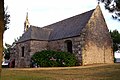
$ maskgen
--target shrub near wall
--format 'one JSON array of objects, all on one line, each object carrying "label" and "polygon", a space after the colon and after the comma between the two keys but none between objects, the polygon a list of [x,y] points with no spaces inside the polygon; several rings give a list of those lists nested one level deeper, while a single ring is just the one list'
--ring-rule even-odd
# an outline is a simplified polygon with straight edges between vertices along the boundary
[{"label": "shrub near wall", "polygon": [[71,54],[73,53],[63,52],[59,52],[48,50],[44,50],[40,52],[36,52],[32,57],[32,61],[33,60],[35,64],[36,62],[38,66],[39,65],[41,67],[62,67],[67,66],[65,67],[70,66],[75,66],[79,63],[77,63],[77,59],[76,59],[75,55]]}]

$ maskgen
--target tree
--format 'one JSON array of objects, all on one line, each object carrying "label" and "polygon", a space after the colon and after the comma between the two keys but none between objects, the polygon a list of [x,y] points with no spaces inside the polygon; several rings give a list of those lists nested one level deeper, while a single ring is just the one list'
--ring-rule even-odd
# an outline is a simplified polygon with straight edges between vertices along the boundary
[{"label": "tree", "polygon": [[120,21],[120,0],[99,0],[97,1],[101,2],[105,4],[105,8],[108,10],[110,10],[108,11],[115,14],[111,16],[114,18],[112,19],[116,19]]},{"label": "tree", "polygon": [[118,50],[118,44],[120,44],[120,34],[117,30],[113,30],[113,31],[114,32],[110,31],[111,37],[113,41],[113,50],[116,51]]},{"label": "tree", "polygon": [[3,39],[4,27],[5,29],[4,24],[4,0],[1,0],[0,3],[0,77],[1,75],[1,69],[2,71],[1,66],[2,60],[3,48]]},{"label": "tree", "polygon": [[7,23],[8,25],[10,21],[9,18],[11,16],[8,16],[8,13],[5,13],[4,8],[4,0],[1,0],[0,3],[0,75],[1,77],[1,73],[2,67],[1,69],[2,65],[1,67],[2,60],[3,50],[3,34],[4,32],[7,28]]},{"label": "tree", "polygon": [[7,30],[8,28],[9,23],[10,25],[10,15],[8,11],[6,10],[8,10],[8,6],[7,5],[4,9],[4,26],[5,26],[4,30]]},{"label": "tree", "polygon": [[8,60],[9,60],[10,56],[10,53],[11,45],[10,45],[6,43],[5,42],[4,52],[5,56],[3,57]]}]

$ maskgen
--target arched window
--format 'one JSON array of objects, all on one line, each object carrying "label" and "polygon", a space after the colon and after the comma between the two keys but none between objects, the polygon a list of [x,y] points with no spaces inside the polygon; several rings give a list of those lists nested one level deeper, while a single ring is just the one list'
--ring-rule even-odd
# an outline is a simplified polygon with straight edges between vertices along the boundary
[{"label": "arched window", "polygon": [[67,52],[73,53],[72,52],[72,41],[71,40],[67,40],[66,42],[65,40]]}]

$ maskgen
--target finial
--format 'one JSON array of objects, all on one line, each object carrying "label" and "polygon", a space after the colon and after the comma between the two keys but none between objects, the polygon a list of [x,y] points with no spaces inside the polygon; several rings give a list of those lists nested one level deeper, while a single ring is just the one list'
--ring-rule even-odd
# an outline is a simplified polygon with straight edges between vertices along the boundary
[{"label": "finial", "polygon": [[27,10],[26,17],[28,17],[28,7]]},{"label": "finial", "polygon": [[[30,26],[30,24],[28,19],[28,11],[26,12],[26,19],[24,23],[24,32],[26,32]],[[28,9],[27,9],[28,10]]]},{"label": "finial", "polygon": [[28,13],[27,11],[26,18],[28,18]]},{"label": "finial", "polygon": [[28,12],[26,12],[26,21],[28,21]]}]

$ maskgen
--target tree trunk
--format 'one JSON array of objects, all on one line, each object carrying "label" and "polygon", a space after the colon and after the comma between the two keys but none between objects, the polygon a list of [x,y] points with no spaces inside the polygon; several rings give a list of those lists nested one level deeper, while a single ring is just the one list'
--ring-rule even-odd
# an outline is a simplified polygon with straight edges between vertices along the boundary
[{"label": "tree trunk", "polygon": [[3,39],[4,27],[4,0],[0,0],[0,79],[1,77],[1,72],[2,68],[1,63],[2,65],[2,60],[3,48]]}]

